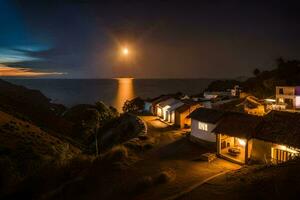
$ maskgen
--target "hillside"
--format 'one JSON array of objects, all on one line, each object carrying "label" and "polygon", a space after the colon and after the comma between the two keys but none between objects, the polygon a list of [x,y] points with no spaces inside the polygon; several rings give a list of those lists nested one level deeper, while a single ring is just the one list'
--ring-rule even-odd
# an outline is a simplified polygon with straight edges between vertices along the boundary
[{"label": "hillside", "polygon": [[61,162],[65,162],[80,154],[81,150],[62,140],[49,134],[30,122],[24,121],[4,112],[0,111],[0,178],[1,182],[0,191],[5,191],[10,185],[20,181],[26,176],[33,173],[46,163]]},{"label": "hillside", "polygon": [[261,72],[257,69],[254,70],[254,76],[243,81],[231,80],[220,80],[214,81],[208,86],[207,91],[223,91],[232,88],[236,85],[240,85],[243,89],[243,91],[251,94],[259,98],[264,98],[271,97],[275,95],[275,86],[293,86],[300,85],[300,61],[296,60],[285,60],[281,58],[276,60],[276,68],[272,70],[268,71],[263,71]]},{"label": "hillside", "polygon": [[60,116],[66,109],[63,105],[53,104],[50,101],[50,99],[43,95],[40,91],[34,90],[29,89],[22,86],[15,85],[8,82],[0,79],[0,110],[4,111],[25,120],[31,121],[41,127],[55,131],[61,133],[68,134],[72,132],[72,123],[69,122],[61,117]]}]

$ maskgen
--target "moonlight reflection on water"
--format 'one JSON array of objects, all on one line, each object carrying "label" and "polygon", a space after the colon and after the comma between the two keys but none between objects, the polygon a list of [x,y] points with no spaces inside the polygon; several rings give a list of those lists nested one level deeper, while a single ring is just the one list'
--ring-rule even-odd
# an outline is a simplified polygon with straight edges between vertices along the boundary
[{"label": "moonlight reflection on water", "polygon": [[123,108],[124,103],[126,100],[130,100],[134,98],[135,96],[133,84],[133,78],[116,78],[116,79],[118,82],[118,86],[117,93],[114,106],[115,105],[118,111],[122,111],[122,106]]}]

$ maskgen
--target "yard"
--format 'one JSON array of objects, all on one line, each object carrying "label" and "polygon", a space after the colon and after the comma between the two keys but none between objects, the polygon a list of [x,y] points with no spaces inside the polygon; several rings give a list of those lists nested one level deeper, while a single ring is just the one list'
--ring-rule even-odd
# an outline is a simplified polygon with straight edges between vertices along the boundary
[{"label": "yard", "polygon": [[175,196],[183,192],[191,190],[195,186],[207,179],[218,174],[233,170],[239,169],[240,166],[221,159],[217,159],[211,163],[200,161],[199,158],[202,153],[211,152],[215,152],[215,149],[204,148],[189,141],[184,131],[173,129],[162,122],[155,117],[148,116],[141,118],[146,121],[148,128],[148,134],[154,137],[158,140],[157,145],[151,150],[146,153],[141,161],[137,162],[134,166],[138,177],[152,176],[160,173],[163,171],[172,172],[173,177],[170,181],[164,184],[157,184],[149,188],[140,194],[134,197],[134,199],[162,199]]},{"label": "yard", "polygon": [[137,200],[140,199],[144,200],[157,199],[172,199],[180,197],[184,194],[189,192],[200,185],[205,182],[210,178],[229,171],[235,170],[240,168],[240,166],[221,159],[217,159],[210,163],[199,160],[201,154],[208,152],[215,152],[215,149],[204,148],[189,141],[187,134],[181,130],[175,129],[160,121],[156,117],[150,116],[145,116],[141,117],[147,124],[149,137],[154,138],[156,142],[152,148],[143,152],[137,153],[136,157],[136,161],[130,164],[121,170],[114,170],[110,166],[100,165],[96,165],[95,172],[90,176],[84,178],[74,183],[74,181],[70,187],[66,187],[51,199],[59,199],[62,195],[63,199],[133,199]]}]

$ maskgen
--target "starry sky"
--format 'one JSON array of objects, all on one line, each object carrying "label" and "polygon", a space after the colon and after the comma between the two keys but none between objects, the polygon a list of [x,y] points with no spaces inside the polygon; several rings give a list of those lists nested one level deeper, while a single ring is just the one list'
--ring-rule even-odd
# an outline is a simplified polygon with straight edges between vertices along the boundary
[{"label": "starry sky", "polygon": [[[20,0],[0,0],[0,76],[63,78],[108,78],[129,76],[139,78],[233,78],[241,76],[251,76],[253,69],[269,70],[275,67],[275,59],[279,57],[295,59],[300,59],[300,5],[295,1],[233,1],[229,0],[177,1],[173,0],[151,1],[137,1],[131,0],[123,1],[69,0],[48,0],[42,1]],[[123,59],[119,50],[126,46],[129,50],[129,55]]]}]

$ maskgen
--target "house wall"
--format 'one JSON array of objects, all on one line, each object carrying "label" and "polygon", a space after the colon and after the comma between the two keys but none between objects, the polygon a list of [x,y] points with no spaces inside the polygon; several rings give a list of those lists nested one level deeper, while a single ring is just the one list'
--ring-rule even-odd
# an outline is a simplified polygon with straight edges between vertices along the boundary
[{"label": "house wall", "polygon": [[247,153],[248,157],[247,159],[251,159],[251,155],[253,146],[253,140],[251,139],[252,140],[247,140],[248,142],[248,147],[247,145],[248,151],[248,155]]},{"label": "house wall", "polygon": [[300,109],[300,96],[296,96],[295,103],[295,105],[296,109]]},{"label": "house wall", "polygon": [[[292,102],[292,104],[290,108],[296,108],[297,101],[296,96],[296,87],[283,87],[280,86],[276,87],[276,102],[277,104],[281,104],[285,102],[287,100],[293,101]],[[283,93],[280,93],[280,92],[282,89]],[[283,102],[282,101],[283,99]]]},{"label": "house wall", "polygon": [[158,106],[156,106],[156,115],[160,117],[162,117],[163,113],[162,108]]},{"label": "house wall", "polygon": [[271,149],[273,145],[271,142],[267,142],[262,140],[256,139],[251,139],[252,143],[252,149],[250,159],[253,160],[264,163],[272,161],[271,160]]},{"label": "house wall", "polygon": [[202,106],[200,105],[194,105],[189,108],[191,109],[187,109],[185,112],[179,113],[180,112],[175,112],[175,125],[179,126],[180,128],[184,128],[186,123],[189,126],[191,126],[191,119],[189,118],[187,118],[193,111]]},{"label": "house wall", "polygon": [[207,131],[201,130],[198,127],[199,121],[194,119],[192,119],[191,122],[191,135],[197,138],[207,141],[212,142],[216,142],[216,136],[215,134],[211,132],[216,126],[216,124],[205,123],[207,124]]}]

